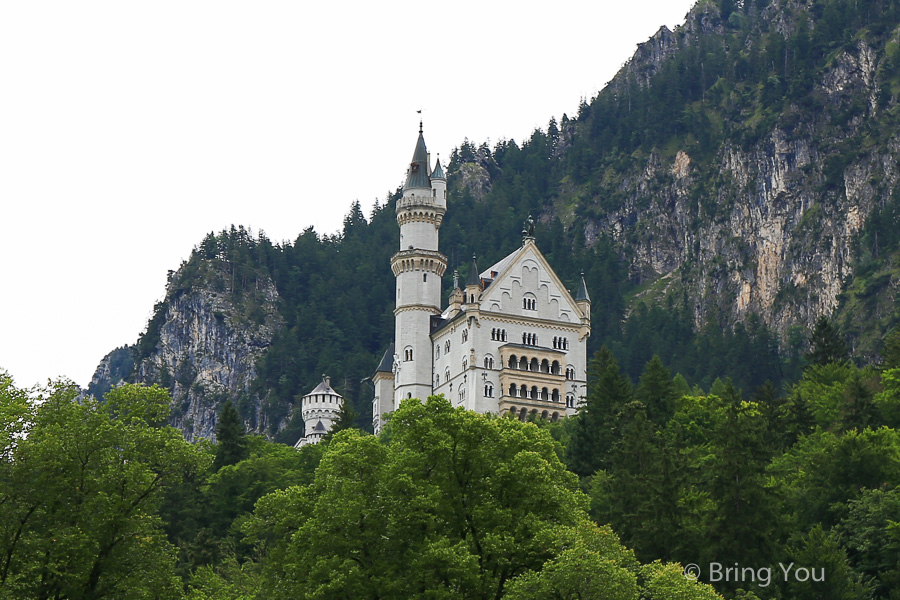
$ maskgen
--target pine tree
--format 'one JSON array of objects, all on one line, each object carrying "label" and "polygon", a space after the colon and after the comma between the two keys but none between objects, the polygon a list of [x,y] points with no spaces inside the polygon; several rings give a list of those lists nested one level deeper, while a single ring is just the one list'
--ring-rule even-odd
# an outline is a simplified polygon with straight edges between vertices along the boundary
[{"label": "pine tree", "polygon": [[592,359],[588,371],[589,381],[588,394],[575,420],[568,457],[570,469],[581,476],[590,476],[607,464],[616,436],[616,426],[618,415],[632,397],[631,383],[620,371],[618,363],[610,350],[604,345]]},{"label": "pine tree", "polygon": [[235,464],[246,458],[249,453],[246,431],[238,413],[229,400],[224,405],[219,416],[216,432],[217,443],[215,459],[213,465],[213,470],[217,471],[224,466]]},{"label": "pine tree", "polygon": [[843,362],[848,360],[849,352],[846,345],[828,318],[822,315],[818,320],[811,334],[809,342],[810,350],[806,357],[807,361],[812,364],[822,365],[834,362]]}]

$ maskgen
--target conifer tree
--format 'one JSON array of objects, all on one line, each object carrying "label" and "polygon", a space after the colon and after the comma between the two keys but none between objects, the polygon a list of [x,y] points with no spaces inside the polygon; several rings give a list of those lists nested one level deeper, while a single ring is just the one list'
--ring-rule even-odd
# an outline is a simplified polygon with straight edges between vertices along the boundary
[{"label": "conifer tree", "polygon": [[662,426],[674,415],[677,392],[670,372],[665,366],[658,355],[654,355],[646,365],[640,379],[639,385],[635,393],[636,398],[645,405],[648,419],[658,425]]},{"label": "conifer tree", "polygon": [[235,464],[248,457],[248,446],[245,428],[237,411],[229,400],[224,405],[219,417],[216,431],[217,441],[216,454],[212,470],[217,471],[224,466]]},{"label": "conifer tree", "polygon": [[620,371],[618,363],[610,350],[604,345],[590,362],[588,372],[589,381],[588,394],[574,424],[570,449],[568,457],[570,469],[581,476],[589,476],[605,466],[616,437],[617,415],[632,398],[631,382]]},{"label": "conifer tree", "polygon": [[828,318],[822,315],[818,320],[811,334],[809,342],[810,350],[806,357],[807,361],[812,364],[822,365],[834,362],[842,362],[848,360],[849,352],[846,345]]}]

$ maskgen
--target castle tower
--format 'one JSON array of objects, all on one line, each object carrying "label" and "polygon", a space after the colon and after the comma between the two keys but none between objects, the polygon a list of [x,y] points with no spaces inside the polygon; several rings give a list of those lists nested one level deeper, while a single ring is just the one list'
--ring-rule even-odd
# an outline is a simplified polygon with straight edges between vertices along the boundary
[{"label": "castle tower", "polygon": [[323,375],[323,381],[315,388],[301,399],[301,415],[304,421],[305,429],[305,436],[296,443],[294,447],[299,448],[306,445],[318,443],[332,428],[333,424],[338,420],[343,403],[343,398],[330,387],[330,377]]},{"label": "castle tower", "polygon": [[413,157],[408,169],[402,197],[396,204],[396,216],[400,231],[400,250],[392,257],[391,267],[396,279],[394,399],[394,408],[405,398],[426,399],[432,392],[432,349],[430,335],[432,316],[440,315],[441,293],[441,279],[447,267],[447,258],[438,251],[439,230],[447,207],[446,181],[439,159],[432,173],[420,121],[419,134]]}]

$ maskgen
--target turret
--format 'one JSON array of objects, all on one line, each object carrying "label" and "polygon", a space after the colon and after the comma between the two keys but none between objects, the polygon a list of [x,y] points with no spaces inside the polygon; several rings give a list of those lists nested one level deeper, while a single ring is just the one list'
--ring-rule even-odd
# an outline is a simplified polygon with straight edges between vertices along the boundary
[{"label": "turret", "polygon": [[576,304],[582,313],[582,323],[590,327],[591,311],[591,304],[584,277],[584,272],[581,273],[580,285],[574,299],[575,299]]},{"label": "turret", "polygon": [[479,302],[482,290],[482,285],[476,262],[476,257],[473,255],[465,291],[465,303],[468,304],[473,305]]},{"label": "turret", "polygon": [[330,377],[323,375],[322,382],[315,388],[301,399],[301,415],[304,421],[305,429],[305,435],[294,446],[298,448],[305,445],[318,443],[332,428],[333,424],[338,420],[343,404],[343,398],[330,387]]},{"label": "turret", "polygon": [[395,345],[391,343],[385,353],[372,379],[375,390],[375,395],[373,401],[373,427],[375,435],[379,433],[385,416],[397,408],[394,404],[394,377]]}]

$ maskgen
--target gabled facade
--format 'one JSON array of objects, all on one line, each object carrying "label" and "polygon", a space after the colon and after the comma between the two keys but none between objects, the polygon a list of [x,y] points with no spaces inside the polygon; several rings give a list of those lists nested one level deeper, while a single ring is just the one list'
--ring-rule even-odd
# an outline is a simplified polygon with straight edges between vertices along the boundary
[{"label": "gabled facade", "polygon": [[474,256],[465,288],[460,288],[456,279],[447,308],[440,310],[441,278],[447,266],[446,257],[438,252],[438,231],[447,207],[445,176],[439,162],[431,172],[420,123],[419,137],[402,196],[397,205],[397,218],[400,229],[400,250],[391,260],[396,279],[395,342],[385,355],[374,377],[373,425],[377,434],[386,417],[404,398],[425,398],[432,394],[444,394],[453,404],[484,413],[513,414],[522,419],[531,414],[553,420],[573,414],[586,391],[587,339],[590,334],[590,301],[583,278],[575,297],[565,288],[536,245],[531,225],[526,224],[521,247],[494,265],[479,273]]}]

